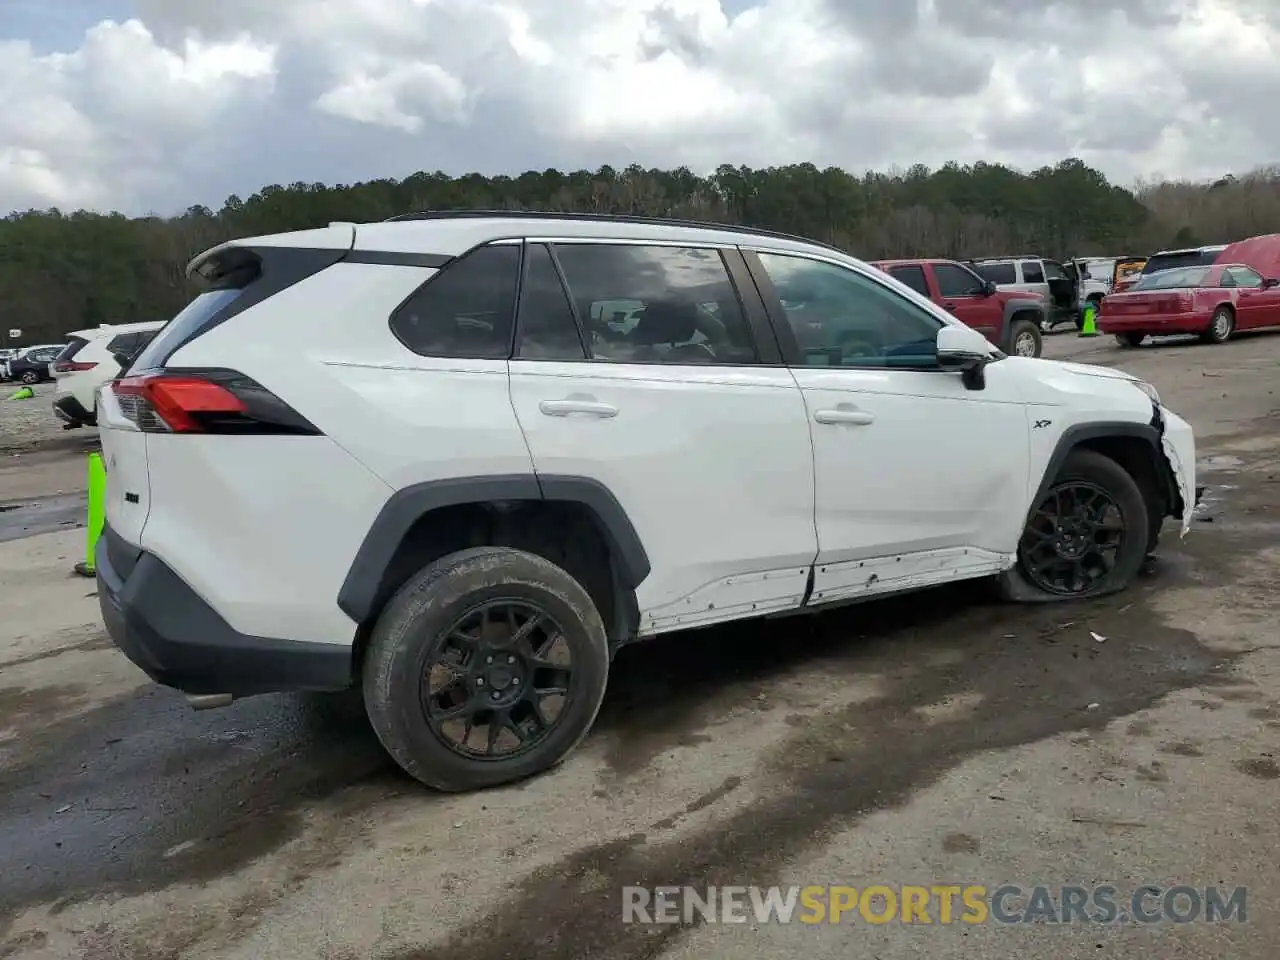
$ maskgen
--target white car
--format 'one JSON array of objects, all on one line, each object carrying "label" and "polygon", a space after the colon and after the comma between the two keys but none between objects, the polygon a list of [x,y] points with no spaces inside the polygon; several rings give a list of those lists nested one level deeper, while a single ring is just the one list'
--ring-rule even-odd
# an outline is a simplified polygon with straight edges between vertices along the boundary
[{"label": "white car", "polygon": [[117,356],[136,356],[164,324],[163,320],[128,324],[108,325],[77,331],[69,335],[68,343],[52,363],[51,372],[55,380],[55,391],[52,403],[55,415],[69,428],[96,424],[96,389],[117,375],[121,368]]},{"label": "white car", "polygon": [[[188,271],[208,287],[148,345],[126,376],[100,389],[99,418],[108,478],[107,525],[95,558],[102,612],[113,641],[155,680],[187,692],[201,708],[268,691],[360,689],[379,739],[409,774],[440,790],[464,790],[515,780],[553,767],[586,736],[603,698],[613,653],[622,645],[690,627],[806,612],[963,579],[994,581],[1013,600],[1089,598],[1124,589],[1135,577],[1170,515],[1188,532],[1196,495],[1194,434],[1147,383],[1112,369],[1009,356],[899,281],[837,249],[783,235],[714,224],[573,215],[436,213],[232,241],[196,257]],[[642,303],[637,323],[620,328],[599,304]]]}]

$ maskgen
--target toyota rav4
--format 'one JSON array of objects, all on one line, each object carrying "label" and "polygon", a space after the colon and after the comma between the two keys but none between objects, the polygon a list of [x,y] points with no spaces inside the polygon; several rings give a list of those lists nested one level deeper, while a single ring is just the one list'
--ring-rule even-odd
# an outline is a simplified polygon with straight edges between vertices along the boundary
[{"label": "toyota rav4", "polygon": [[1195,493],[1193,432],[1143,380],[1109,369],[1008,355],[908,286],[839,250],[785,235],[715,224],[574,215],[465,212],[427,214],[228,242],[197,256],[188,271],[205,289],[155,337],[127,371],[100,389],[98,409],[108,476],[107,524],[95,555],[101,610],[114,642],[150,676],[208,706],[267,691],[360,689],[379,740],[408,773],[439,790],[464,790],[520,779],[556,765],[585,737],[602,702],[613,655],[621,646],[667,632],[749,618],[792,615],[967,578],[991,580],[1009,600],[1085,599],[1124,589],[1135,576],[1170,515],[1188,532]]}]

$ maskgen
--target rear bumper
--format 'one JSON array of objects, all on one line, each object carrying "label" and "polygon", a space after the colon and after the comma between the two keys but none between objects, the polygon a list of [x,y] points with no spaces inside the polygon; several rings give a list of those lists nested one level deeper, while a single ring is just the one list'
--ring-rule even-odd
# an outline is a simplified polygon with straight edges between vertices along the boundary
[{"label": "rear bumper", "polygon": [[1201,313],[1188,313],[1184,314],[1156,314],[1129,316],[1111,316],[1099,315],[1097,325],[1100,332],[1109,334],[1122,333],[1140,333],[1150,335],[1169,335],[1187,333],[1202,333],[1209,328],[1211,318]]},{"label": "rear bumper", "polygon": [[64,422],[73,425],[96,425],[96,417],[83,406],[72,393],[55,397],[53,404],[54,415]]},{"label": "rear bumper", "polygon": [[278,691],[335,691],[349,688],[353,681],[353,656],[351,646],[256,637],[238,633],[164,563],[154,555],[130,545],[107,527],[96,545],[95,564],[100,607],[106,628],[114,644],[134,663],[158,683],[192,694],[229,694],[243,696]]}]

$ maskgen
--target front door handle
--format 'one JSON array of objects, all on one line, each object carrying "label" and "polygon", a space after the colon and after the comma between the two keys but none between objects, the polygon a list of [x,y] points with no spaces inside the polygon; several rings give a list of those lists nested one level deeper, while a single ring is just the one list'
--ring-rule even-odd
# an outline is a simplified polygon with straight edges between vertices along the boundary
[{"label": "front door handle", "polygon": [[547,400],[539,402],[539,408],[542,413],[549,416],[564,417],[573,414],[582,414],[604,419],[615,417],[620,410],[611,404],[596,401],[579,399],[562,399],[560,400]]},{"label": "front door handle", "polygon": [[948,303],[944,307],[950,312],[955,313],[957,310],[956,304]]},{"label": "front door handle", "polygon": [[870,425],[874,420],[874,415],[866,411],[859,410],[846,405],[842,405],[834,409],[819,410],[814,413],[814,420],[819,423],[827,424]]}]

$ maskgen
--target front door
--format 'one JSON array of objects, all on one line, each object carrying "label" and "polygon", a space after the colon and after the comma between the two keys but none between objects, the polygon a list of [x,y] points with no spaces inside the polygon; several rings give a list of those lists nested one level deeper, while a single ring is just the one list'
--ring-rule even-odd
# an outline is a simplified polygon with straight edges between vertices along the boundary
[{"label": "front door", "polygon": [[[637,590],[643,634],[799,607],[816,552],[812,452],[804,400],[789,370],[777,362],[766,365],[749,317],[754,310],[756,330],[767,326],[755,290],[749,288],[746,308],[728,271],[731,264],[749,286],[736,250],[575,242],[527,245],[515,357],[510,362],[511,398],[545,494],[553,496],[554,476],[587,477],[605,486],[631,521],[647,553],[652,570]],[[618,303],[629,304],[635,323],[614,322]]]},{"label": "front door", "polygon": [[959,376],[937,369],[934,343],[943,321],[866,273],[834,262],[787,254],[759,252],[759,261],[795,340],[793,369],[807,405],[815,460],[816,521],[819,549],[812,600],[821,602],[924,585],[1003,569],[1016,548],[1024,520],[1010,505],[1025,502],[1029,461],[1029,427],[1015,359],[989,365],[985,390],[966,390]]},{"label": "front door", "polygon": [[1230,285],[1238,289],[1236,304],[1236,325],[1239,330],[1280,324],[1280,287],[1265,288],[1263,278],[1251,268],[1242,265],[1228,267],[1224,269],[1223,286]]},{"label": "front door", "polygon": [[942,305],[968,326],[983,334],[997,347],[1002,347],[1003,309],[1000,298],[989,296],[986,291],[986,281],[975,273],[959,264],[942,262],[931,264]]}]

